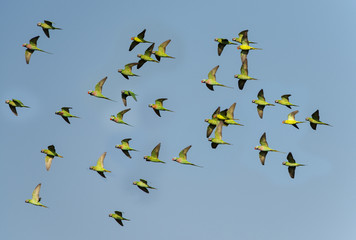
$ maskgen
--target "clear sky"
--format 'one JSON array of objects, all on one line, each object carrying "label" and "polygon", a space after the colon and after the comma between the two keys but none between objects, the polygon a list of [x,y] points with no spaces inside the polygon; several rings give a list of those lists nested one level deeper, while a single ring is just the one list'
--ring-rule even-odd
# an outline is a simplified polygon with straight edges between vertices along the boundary
[{"label": "clear sky", "polygon": [[[355,19],[356,2],[352,1],[163,1],[81,1],[5,1],[0,9],[1,49],[0,94],[2,103],[0,107],[1,139],[0,156],[3,171],[0,177],[1,239],[183,239],[287,239],[291,240],[310,239],[356,239],[355,144],[354,140],[355,126],[352,121],[356,116],[353,107],[355,85]],[[285,94],[291,94],[290,101],[300,106],[296,119],[303,120],[319,108],[321,120],[334,126],[319,126],[315,132],[307,123],[300,124],[300,130],[281,123],[292,110],[282,106],[266,107],[263,120],[258,117],[255,104],[251,103],[260,89],[264,89],[266,100],[271,103]],[[129,53],[130,39],[143,30],[147,29],[145,39],[156,43],[155,50],[164,40],[171,39],[166,52],[177,59],[161,59],[160,63],[147,63],[140,69],[132,69],[140,76],[126,80],[116,71],[128,63],[138,61],[137,54],[143,53],[150,44],[140,44]],[[249,75],[260,80],[246,83],[244,90],[239,90],[234,75],[240,72],[241,60],[236,46],[226,46],[221,56],[217,55],[216,37],[231,39],[244,29],[249,29],[249,40],[257,42],[262,51],[249,51]],[[227,108],[236,101],[235,117],[245,126],[229,126],[223,129],[223,139],[231,144],[212,149],[205,136],[207,124],[203,121],[218,107]],[[270,146],[284,152],[292,152],[296,161],[307,165],[297,168],[295,180],[290,178],[286,167],[282,165],[288,155],[280,153],[268,153],[265,166],[260,163],[255,147],[264,131]],[[123,119],[134,127],[116,124],[108,119],[125,108],[120,99],[120,90],[130,90],[138,94],[138,101],[128,98],[129,111]],[[39,34],[38,47],[54,54],[35,52],[28,66],[25,61],[23,44]],[[201,81],[215,65],[220,65],[216,75],[218,81],[234,89],[216,87],[213,93]],[[54,158],[50,171],[46,171],[42,150],[53,144],[64,158]],[[106,151],[105,167],[111,171],[105,179],[88,168]],[[108,76],[102,93],[116,102],[96,98],[86,94],[104,76]],[[40,195],[48,210],[25,203],[38,183],[42,183]],[[172,161],[187,145],[193,145],[188,154],[188,160],[203,167],[184,166]],[[148,105],[158,98],[168,98],[163,105],[175,112],[162,112],[160,119]],[[131,153],[131,160],[115,147],[123,138],[132,138],[130,146],[140,151]],[[72,107],[71,113],[80,117],[69,124],[53,113],[65,106]],[[36,23],[47,19],[64,30],[52,31],[49,40]],[[161,145],[160,157],[166,164],[147,163],[144,159],[160,141]],[[18,109],[19,117],[15,116],[4,101],[11,98],[20,99],[29,109]],[[146,194],[131,183],[142,178],[158,189]],[[129,220],[122,228],[107,214],[121,210]]]}]

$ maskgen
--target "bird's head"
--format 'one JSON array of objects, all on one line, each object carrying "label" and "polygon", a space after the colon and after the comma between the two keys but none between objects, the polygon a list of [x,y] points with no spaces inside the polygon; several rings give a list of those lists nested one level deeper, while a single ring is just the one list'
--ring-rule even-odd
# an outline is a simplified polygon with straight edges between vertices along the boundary
[{"label": "bird's head", "polygon": [[109,214],[109,217],[112,217],[112,214]]},{"label": "bird's head", "polygon": [[285,161],[281,163],[284,165],[286,165],[287,162]]},{"label": "bird's head", "polygon": [[202,79],[204,80],[201,80],[201,83],[206,83],[206,79]]},{"label": "bird's head", "polygon": [[153,108],[153,104],[149,104],[148,106],[152,108]]},{"label": "bird's head", "polygon": [[233,38],[232,41],[236,41],[236,38]]},{"label": "bird's head", "polygon": [[177,161],[178,158],[174,157],[173,159],[172,157],[172,161]]},{"label": "bird's head", "polygon": [[90,170],[94,170],[94,167],[92,166],[89,167]]},{"label": "bird's head", "polygon": [[125,90],[122,90],[121,93],[125,93]]},{"label": "bird's head", "polygon": [[275,103],[279,103],[279,100],[275,100]]},{"label": "bird's head", "polygon": [[255,100],[252,100],[252,103],[255,103]]},{"label": "bird's head", "polygon": [[209,122],[210,119],[206,119],[203,121],[208,122]]},{"label": "bird's head", "polygon": [[116,145],[115,148],[123,149],[122,148],[124,147],[121,145]]},{"label": "bird's head", "polygon": [[131,37],[132,42],[134,39],[134,37]]},{"label": "bird's head", "polygon": [[259,150],[259,146],[257,146],[253,149],[258,150]]},{"label": "bird's head", "polygon": [[113,114],[110,118],[111,121],[112,119],[112,122],[115,118],[115,116]]},{"label": "bird's head", "polygon": [[208,138],[208,141],[212,141],[212,138]]},{"label": "bird's head", "polygon": [[43,23],[39,22],[38,21],[37,26],[41,26],[41,24]]},{"label": "bird's head", "polygon": [[21,45],[24,47],[26,47],[27,44],[25,43]]},{"label": "bird's head", "polygon": [[308,117],[304,120],[309,121],[310,117],[309,119]]},{"label": "bird's head", "polygon": [[122,69],[118,69],[118,73],[119,71],[120,73],[124,70]]},{"label": "bird's head", "polygon": [[61,115],[61,112],[60,111],[56,111],[55,114],[60,115]]},{"label": "bird's head", "polygon": [[29,200],[25,200],[26,203],[29,203]]},{"label": "bird's head", "polygon": [[234,78],[238,78],[238,74],[236,74],[235,73]]},{"label": "bird's head", "polygon": [[134,180],[133,185],[137,185],[137,181],[135,181]]},{"label": "bird's head", "polygon": [[285,120],[283,120],[282,123],[285,124]]},{"label": "bird's head", "polygon": [[10,100],[6,100],[5,103],[8,104],[9,104]]},{"label": "bird's head", "polygon": [[155,54],[156,52],[157,51],[152,51],[152,54]]},{"label": "bird's head", "polygon": [[143,159],[147,159],[149,157],[145,156],[144,155]]},{"label": "bird's head", "polygon": [[43,149],[42,148],[41,153],[45,153],[45,149]]},{"label": "bird's head", "polygon": [[136,56],[140,58],[140,57],[143,55],[139,54]]},{"label": "bird's head", "polygon": [[241,48],[241,46],[238,46],[237,49],[240,50]]},{"label": "bird's head", "polygon": [[91,89],[90,91],[89,89],[88,94],[92,95],[93,91]]}]

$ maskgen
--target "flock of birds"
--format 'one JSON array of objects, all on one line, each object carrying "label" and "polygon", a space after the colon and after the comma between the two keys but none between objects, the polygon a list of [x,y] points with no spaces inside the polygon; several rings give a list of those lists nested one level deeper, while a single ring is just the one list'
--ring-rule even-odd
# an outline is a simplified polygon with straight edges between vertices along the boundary
[{"label": "flock of birds", "polygon": [[[117,70],[126,78],[138,76],[132,72],[132,68],[136,65],[138,70],[147,62],[154,62],[158,63],[162,58],[175,58],[166,54],[166,48],[171,40],[168,40],[159,45],[158,51],[153,51],[155,43],[144,40],[146,29],[135,37],[131,38],[132,42],[129,48],[129,51],[133,50],[139,43],[151,43],[144,53],[136,55],[140,59],[138,62],[126,64],[124,69]],[[233,125],[244,126],[237,122],[233,115],[237,103],[233,103],[229,108],[221,111],[219,107],[215,110],[210,119],[204,119],[208,124],[206,136],[211,143],[211,147],[214,149],[221,144],[231,144],[222,140],[222,130],[224,126]],[[245,30],[239,33],[238,38],[233,38],[231,43],[228,39],[220,38],[215,39],[218,44],[218,55],[221,55],[226,45],[234,45],[241,44],[236,48],[241,51],[241,63],[240,73],[233,76],[238,79],[238,88],[243,91],[246,81],[257,79],[248,76],[248,67],[247,56],[250,50],[260,50],[260,48],[255,48],[249,45],[257,42],[249,42],[247,34],[249,30]],[[254,150],[259,150],[259,159],[264,166],[267,152],[280,152],[280,151],[270,148],[266,139],[266,132],[260,137],[260,146],[256,146]],[[26,47],[25,56],[26,63],[29,64],[31,56],[35,51],[46,52],[37,47],[38,35],[30,40],[28,44],[24,43],[22,47]],[[216,82],[216,73],[219,67],[219,64],[208,73],[208,78],[201,81],[213,92],[215,86],[229,87]],[[42,149],[41,152],[46,154],[45,161],[45,168],[49,171],[54,157],[64,158],[57,153],[54,145],[50,145],[47,149]],[[251,101],[257,105],[258,116],[262,119],[265,106],[276,106],[265,101],[263,89],[258,92],[256,100]],[[296,167],[305,165],[296,162],[291,152],[288,152],[287,159],[282,164],[288,167],[288,171],[291,178],[295,178],[295,173]],[[107,152],[104,152],[98,160],[96,165],[89,168],[95,172],[106,179],[105,172],[112,172],[104,168],[104,160]],[[107,76],[97,83],[94,90],[88,91],[88,94],[95,97],[115,101],[103,95],[102,90],[107,78]],[[187,161],[187,153],[193,145],[189,145],[180,152],[178,157],[171,159],[179,163],[194,166],[203,167]],[[160,118],[161,116],[161,111],[173,112],[163,106],[163,102],[168,98],[160,98],[155,100],[155,104],[148,104]],[[154,148],[149,156],[144,156],[144,159],[149,162],[160,163],[166,163],[159,159],[159,154],[161,143],[158,143]],[[321,121],[319,115],[319,110],[316,110],[311,117],[307,117],[305,120],[310,122],[311,129],[316,130],[317,125],[330,125]],[[40,193],[41,183],[37,185],[32,194],[32,198],[25,201],[34,205],[48,208],[40,202],[39,191]],[[116,145],[115,148],[121,149],[124,154],[131,159],[130,151],[138,151],[128,145],[131,138],[127,138],[122,140],[120,145]],[[24,104],[19,100],[13,99],[4,101],[9,105],[12,112],[18,117],[17,108],[30,108]],[[78,118],[80,117],[70,114],[71,107],[62,107],[61,111],[54,112],[60,116],[70,125],[69,118]],[[288,118],[281,123],[292,125],[299,130],[298,124],[303,123],[303,121],[296,121],[295,116],[298,112],[298,110],[288,113]],[[116,123],[130,125],[123,120],[124,115],[132,108],[121,110],[117,115],[111,115],[110,120]],[[148,189],[155,189],[144,178],[132,183],[146,193],[150,193]],[[48,38],[50,39],[49,30],[61,30],[61,28],[54,27],[52,22],[45,20],[44,23],[36,24],[41,27]],[[290,94],[285,94],[279,99],[274,102],[290,108],[299,106],[289,102]],[[128,90],[121,90],[121,96],[124,106],[127,106],[127,97],[131,97],[137,102],[136,94]],[[123,226],[122,220],[127,220],[120,211],[116,211],[108,216],[115,219],[119,224]],[[210,137],[215,128],[215,134],[213,138]],[[156,60],[151,57],[152,53],[155,56]]]}]

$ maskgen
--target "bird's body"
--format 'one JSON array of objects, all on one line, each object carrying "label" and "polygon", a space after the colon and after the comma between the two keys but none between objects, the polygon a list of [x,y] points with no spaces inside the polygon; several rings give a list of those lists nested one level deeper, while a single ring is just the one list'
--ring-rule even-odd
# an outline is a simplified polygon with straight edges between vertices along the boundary
[{"label": "bird's body", "polygon": [[137,68],[138,69],[143,66],[144,63],[148,61],[154,62],[158,63],[158,61],[153,59],[151,56],[154,46],[154,43],[153,43],[149,46],[151,47],[148,47],[143,55],[142,54],[138,54],[137,57],[141,58],[140,59],[138,63]]},{"label": "bird's body", "polygon": [[21,101],[16,99],[11,99],[13,100],[6,100],[5,103],[8,104],[12,112],[17,116],[18,116],[18,114],[16,108],[17,107],[21,107],[30,108],[29,106],[25,106]]},{"label": "bird's body", "polygon": [[43,149],[42,148],[41,153],[45,153],[46,154],[45,161],[45,165],[48,172],[51,166],[52,161],[54,157],[58,157],[62,158],[64,157],[56,153],[56,151],[54,145],[50,145],[49,147],[48,145],[48,149]]},{"label": "bird's body", "polygon": [[132,67],[138,65],[138,63],[128,63],[130,64],[126,64],[124,68],[125,69],[118,69],[118,72],[122,74],[126,79],[129,79],[129,76],[140,76],[133,73],[132,72]]},{"label": "bird's body", "polygon": [[70,115],[69,109],[73,109],[70,107],[63,107],[62,106],[61,111],[58,111],[54,113],[61,116],[62,116],[63,119],[69,124],[70,124],[70,122],[68,118],[80,118],[76,116],[75,116],[71,114]]},{"label": "bird's body", "polygon": [[296,167],[301,166],[306,166],[303,164],[296,163],[293,157],[291,152],[290,151],[288,155],[287,156],[287,160],[289,161],[286,161],[282,162],[283,165],[288,166],[288,171],[290,175],[290,176],[293,180],[295,176],[295,171]]},{"label": "bird's body", "polygon": [[115,219],[117,223],[119,223],[122,227],[123,225],[122,221],[130,221],[129,219],[122,217],[122,212],[118,211],[113,212],[115,213],[109,214],[109,217],[111,217]]},{"label": "bird's body", "polygon": [[50,38],[49,31],[50,30],[62,30],[61,28],[53,27],[53,22],[46,20],[44,20],[44,23],[39,22],[38,24],[37,22],[37,26],[41,27],[43,31],[48,38]]},{"label": "bird's body", "polygon": [[39,38],[39,36],[33,37],[35,38],[30,39],[30,43],[25,43],[21,46],[26,47],[25,56],[26,63],[29,64],[30,59],[33,52],[35,51],[39,51],[44,52],[50,54],[50,53],[43,50],[37,47],[37,41]]},{"label": "bird's body", "polygon": [[205,83],[209,90],[214,91],[214,86],[220,86],[224,87],[231,88],[231,87],[226,86],[217,82],[216,79],[215,75],[217,70],[218,70],[219,66],[218,64],[217,66],[212,69],[209,73],[208,75],[208,79],[204,79],[200,82],[203,83]]},{"label": "bird's body", "polygon": [[245,84],[247,80],[258,80],[255,78],[251,78],[253,77],[248,76],[248,65],[247,56],[243,56],[245,55],[244,51],[241,52],[241,56],[242,64],[240,70],[240,74],[237,74],[233,76],[238,79],[239,79],[238,84],[239,89],[242,90],[243,90]]},{"label": "bird's body", "polygon": [[136,101],[137,101],[137,97],[136,99],[137,94],[136,94],[131,91],[127,90],[122,90],[121,93],[122,100],[124,104],[124,106],[127,106],[127,102],[126,98],[129,96],[133,96],[131,97]]},{"label": "bird's body", "polygon": [[262,145],[254,147],[255,150],[259,150],[259,157],[262,165],[264,165],[266,156],[268,152],[280,152],[280,151],[273,149],[269,147],[267,142],[266,139],[266,133],[265,133],[261,136],[260,140],[260,144]]},{"label": "bird's body", "polygon": [[160,61],[160,58],[173,58],[173,59],[175,58],[166,54],[166,47],[170,42],[172,40],[167,40],[164,42],[160,45],[159,44],[158,51],[152,51],[152,54],[154,54],[157,60]]},{"label": "bird's body", "polygon": [[116,117],[113,114],[110,118],[110,120],[120,124],[123,124],[131,126],[131,125],[123,121],[123,117],[125,113],[131,110],[131,108],[130,108],[119,112]]},{"label": "bird's body", "polygon": [[32,198],[30,199],[25,200],[26,203],[29,203],[34,205],[37,206],[48,208],[48,207],[40,203],[41,199],[39,196],[40,189],[41,187],[41,183],[37,185],[32,194]]},{"label": "bird's body", "polygon": [[305,123],[302,121],[297,121],[295,120],[295,116],[299,111],[297,110],[295,111],[294,111],[288,114],[288,119],[281,122],[284,124],[292,125],[296,128],[298,129],[300,128],[296,125],[300,123]]},{"label": "bird's body", "polygon": [[144,156],[144,158],[146,161],[153,162],[165,163],[165,162],[160,160],[159,158],[158,160],[159,154],[161,143],[160,143],[158,144],[157,144],[155,148],[152,150],[151,155],[152,156]]},{"label": "bird's body", "polygon": [[151,43],[151,42],[144,40],[146,29],[144,29],[141,33],[136,36],[131,38],[132,42],[130,46],[129,51],[134,50],[132,49],[140,43]]},{"label": "bird's body", "polygon": [[226,45],[238,45],[235,43],[231,42],[227,39],[223,38],[216,38],[213,40],[219,43],[218,46],[218,55],[220,56],[222,52]]},{"label": "bird's body", "polygon": [[220,121],[216,128],[215,133],[215,137],[213,138],[208,138],[208,142],[209,141],[211,142],[211,146],[214,150],[219,144],[224,144],[231,145],[231,144],[226,142],[222,140],[222,129],[224,122],[222,121]]},{"label": "bird's body", "polygon": [[161,117],[160,112],[161,111],[166,111],[173,112],[173,111],[163,107],[163,101],[167,100],[167,98],[160,98],[155,100],[155,104],[150,104],[147,106],[151,107],[158,116]]},{"label": "bird's body", "polygon": [[276,106],[273,104],[271,104],[265,101],[265,99],[263,89],[261,89],[258,94],[257,97],[259,98],[256,100],[252,100],[252,103],[254,103],[258,105],[257,107],[257,111],[260,118],[262,119],[263,117],[263,110],[265,106]]},{"label": "bird's body", "polygon": [[289,97],[292,95],[288,94],[285,94],[287,95],[282,95],[281,98],[281,100],[275,100],[275,103],[277,103],[285,106],[291,109],[292,106],[298,107],[298,105],[295,105],[289,102]]},{"label": "bird's body", "polygon": [[218,107],[214,112],[211,119],[205,119],[205,122],[209,123],[208,127],[207,128],[207,133],[206,137],[208,138],[211,134],[220,121],[217,117],[217,116],[220,112],[220,107]]},{"label": "bird's body", "polygon": [[102,88],[107,79],[107,77],[105,77],[97,83],[95,87],[95,90],[94,91],[90,90],[88,92],[89,95],[94,96],[100,98],[106,99],[112,101],[113,101],[112,99],[105,97],[102,93]]},{"label": "bird's body", "polygon": [[320,121],[319,110],[316,110],[312,115],[312,117],[306,118],[307,119],[305,120],[310,122],[310,125],[314,131],[315,129],[316,131],[317,125],[324,125],[331,126],[331,125]]},{"label": "bird's body", "polygon": [[143,191],[147,193],[149,193],[148,188],[151,189],[157,189],[153,187],[149,185],[148,185],[147,181],[143,179],[140,179],[140,181],[134,181],[133,184],[135,185]]},{"label": "bird's body", "polygon": [[97,162],[97,165],[96,166],[92,166],[88,169],[95,171],[100,175],[105,178],[106,178],[105,174],[103,173],[107,172],[111,173],[109,172],[112,172],[104,168],[104,159],[106,155],[106,152],[104,152],[99,158]]},{"label": "bird's body", "polygon": [[121,141],[121,145],[117,145],[114,147],[122,150],[122,151],[127,157],[132,158],[129,153],[129,151],[138,151],[134,149],[129,146],[129,140],[130,142],[131,138],[126,138]]},{"label": "bird's body", "polygon": [[189,165],[198,167],[202,167],[203,166],[196,165],[188,161],[187,160],[187,153],[191,147],[193,145],[191,145],[185,148],[179,153],[179,157],[178,158],[176,157],[172,159],[172,160],[177,162],[181,164]]}]

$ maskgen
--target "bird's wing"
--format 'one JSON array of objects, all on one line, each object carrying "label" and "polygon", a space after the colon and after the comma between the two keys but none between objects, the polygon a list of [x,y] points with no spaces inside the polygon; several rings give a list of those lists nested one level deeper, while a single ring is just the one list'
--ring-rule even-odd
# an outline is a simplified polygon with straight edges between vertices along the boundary
[{"label": "bird's wing", "polygon": [[153,157],[158,158],[161,144],[160,142],[158,145],[157,143],[157,146],[152,150],[151,155]]},{"label": "bird's wing", "polygon": [[207,128],[207,138],[210,136],[214,129],[215,129],[216,125],[209,124]]},{"label": "bird's wing", "polygon": [[296,167],[294,166],[290,166],[289,165],[288,170],[290,177],[294,179],[295,173],[295,171]]},{"label": "bird's wing", "polygon": [[64,111],[68,112],[69,114],[69,109],[72,109],[72,107],[62,107],[61,110]]},{"label": "bird's wing", "polygon": [[226,45],[226,44],[219,43],[218,46],[218,56],[220,56],[223,50]]},{"label": "bird's wing", "polygon": [[214,116],[220,113],[220,106],[219,106],[212,115],[212,118],[214,118]]},{"label": "bird's wing", "polygon": [[161,117],[160,112],[159,110],[155,109],[153,109],[156,114],[160,117]]},{"label": "bird's wing", "polygon": [[126,94],[122,92],[121,95],[122,100],[124,104],[124,106],[127,106],[127,99],[126,101],[127,95]]},{"label": "bird's wing", "polygon": [[287,156],[287,158],[288,162],[293,163],[295,163],[295,161],[291,152],[289,152]]},{"label": "bird's wing", "polygon": [[144,55],[149,56],[151,56],[153,48],[154,48],[155,43],[152,43],[150,47],[147,48]]},{"label": "bird's wing", "polygon": [[137,66],[137,69],[141,68],[146,61],[147,60],[140,59]]},{"label": "bird's wing", "polygon": [[56,152],[55,149],[54,145],[50,145],[49,147],[48,145],[48,150],[49,150],[54,153]]},{"label": "bird's wing", "polygon": [[163,106],[163,101],[167,100],[167,98],[160,98],[155,100],[155,104],[159,106]]},{"label": "bird's wing", "polygon": [[147,185],[147,181],[143,179],[141,179],[139,180]]},{"label": "bird's wing", "polygon": [[129,48],[129,51],[133,50],[139,43],[140,42],[133,41],[132,42]]},{"label": "bird's wing", "polygon": [[149,190],[148,189],[144,187],[138,186],[141,190],[147,193],[149,193]]},{"label": "bird's wing", "polygon": [[95,91],[97,91],[101,93],[102,92],[102,88],[104,84],[107,79],[107,77],[105,77],[97,83],[95,87]]},{"label": "bird's wing", "polygon": [[49,29],[45,28],[42,28],[43,31],[48,38],[50,38]]},{"label": "bird's wing", "polygon": [[145,35],[146,30],[145,28],[142,32],[137,35],[138,38],[143,39]]},{"label": "bird's wing", "polygon": [[134,63],[130,63],[125,65],[125,70],[131,70],[133,66],[138,65],[139,64],[135,62]]},{"label": "bird's wing", "polygon": [[27,49],[26,48],[25,55],[26,62],[28,65],[32,54],[34,51],[35,50]]},{"label": "bird's wing", "polygon": [[179,157],[185,159],[186,159],[187,155],[186,157],[187,153],[192,146],[193,145],[189,145],[189,146],[185,148],[179,153]]},{"label": "bird's wing", "polygon": [[312,118],[318,121],[319,121],[320,117],[319,114],[319,110],[317,110],[312,114]]},{"label": "bird's wing", "polygon": [[31,39],[30,40],[30,44],[35,45],[33,46],[37,46],[37,40],[38,40],[40,36],[37,36]]},{"label": "bird's wing", "polygon": [[243,62],[240,69],[242,75],[247,75],[248,77],[248,64],[247,57]]},{"label": "bird's wing", "polygon": [[239,33],[239,37],[241,37],[241,44],[245,45],[249,45],[248,36],[248,30],[243,30],[245,31],[242,31]]},{"label": "bird's wing", "polygon": [[129,141],[132,139],[130,138],[125,138],[127,139],[124,139],[120,142],[124,145],[129,146]]},{"label": "bird's wing", "polygon": [[297,110],[295,111],[294,111],[288,114],[288,120],[295,120],[295,115],[300,111]]},{"label": "bird's wing", "polygon": [[17,116],[18,116],[18,114],[16,109],[17,108],[11,105],[9,105],[10,108],[13,113]]},{"label": "bird's wing", "polygon": [[259,100],[261,100],[265,101],[264,93],[263,89],[261,89],[258,94],[257,96]]},{"label": "bird's wing", "polygon": [[115,219],[115,221],[121,225],[122,227],[123,225],[123,224],[121,220],[119,219]]},{"label": "bird's wing", "polygon": [[264,165],[266,156],[268,152],[266,151],[260,151],[259,153],[259,157],[262,165]]},{"label": "bird's wing", "polygon": [[130,153],[126,150],[122,150],[122,151],[127,157],[132,158],[130,155]]},{"label": "bird's wing", "polygon": [[97,166],[98,166],[102,168],[104,168],[104,159],[106,155],[106,152],[104,152],[99,158],[97,162]]},{"label": "bird's wing", "polygon": [[289,96],[290,98],[291,94],[285,94],[287,95],[282,95],[281,97],[282,101],[284,99],[288,101],[289,101]]},{"label": "bird's wing", "polygon": [[236,102],[234,103],[233,103],[227,111],[227,115],[226,113],[227,118],[232,119],[234,119],[234,111],[236,106]]},{"label": "bird's wing", "polygon": [[125,109],[125,110],[119,112],[117,115],[118,118],[122,119],[124,114],[132,109],[130,107],[129,109]]},{"label": "bird's wing", "polygon": [[32,194],[32,200],[37,201],[35,202],[39,202],[39,194],[41,186],[41,183],[39,183],[34,190]]},{"label": "bird's wing", "polygon": [[218,65],[212,69],[208,74],[208,79],[212,79],[215,80],[216,79],[215,76],[217,69],[218,71],[219,65]]},{"label": "bird's wing", "polygon": [[268,144],[266,138],[266,132],[261,136],[260,141],[261,146],[265,146],[268,147]]},{"label": "bird's wing", "polygon": [[132,96],[135,101],[137,101],[136,94],[131,91],[127,91],[131,94],[129,95]]},{"label": "bird's wing", "polygon": [[63,119],[69,124],[70,124],[70,122],[68,118],[69,117],[62,116]]},{"label": "bird's wing", "polygon": [[46,169],[48,172],[49,170],[50,169],[53,158],[54,157],[52,157],[48,155],[46,155],[45,159],[45,163]]},{"label": "bird's wing", "polygon": [[53,23],[53,22],[46,20],[43,21],[48,25],[52,27]]},{"label": "bird's wing", "polygon": [[240,79],[238,82],[238,86],[240,90],[243,90],[243,88],[246,82],[246,80],[244,80]]},{"label": "bird's wing", "polygon": [[222,138],[222,133],[223,121],[220,121],[216,128],[215,133],[215,139],[217,139],[221,140]]},{"label": "bird's wing", "polygon": [[257,108],[258,114],[261,119],[263,118],[263,111],[265,106],[263,105],[258,105]]},{"label": "bird's wing", "polygon": [[166,49],[166,47],[170,42],[172,40],[168,39],[170,40],[167,40],[161,44],[159,45],[158,50],[160,52],[161,52],[165,53]]}]

